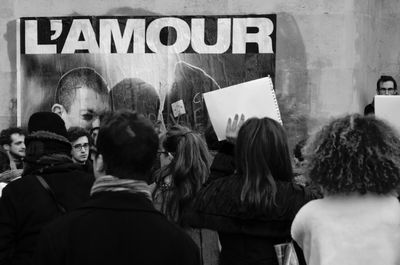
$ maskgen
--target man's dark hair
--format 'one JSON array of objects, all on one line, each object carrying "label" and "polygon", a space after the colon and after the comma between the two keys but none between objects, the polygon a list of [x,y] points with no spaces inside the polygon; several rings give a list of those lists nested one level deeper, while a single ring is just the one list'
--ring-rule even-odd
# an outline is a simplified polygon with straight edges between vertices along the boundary
[{"label": "man's dark hair", "polygon": [[59,81],[57,88],[55,92],[54,102],[60,104],[69,112],[71,106],[75,98],[76,90],[82,86],[85,86],[92,89],[100,95],[108,98],[108,87],[106,82],[103,77],[92,68],[84,67],[76,68],[69,71],[62,76]]},{"label": "man's dark hair", "polygon": [[391,76],[382,75],[378,80],[377,83],[377,91],[379,90],[380,86],[380,84],[385,82],[392,81],[394,85],[394,90],[398,91],[397,90],[397,84],[394,78]]},{"label": "man's dark hair", "polygon": [[89,143],[91,139],[89,132],[83,128],[81,127],[70,127],[68,130],[68,139],[71,143],[77,140],[81,137],[87,136]]},{"label": "man's dark hair", "polygon": [[106,168],[105,167],[106,174],[112,175],[119,178],[128,178],[140,180],[149,181],[150,177],[150,171],[156,158],[157,152],[159,145],[159,139],[150,121],[144,118],[144,116],[132,111],[125,110],[107,114],[102,120],[96,144],[97,148],[97,153],[102,155]]},{"label": "man's dark hair", "polygon": [[1,131],[0,136],[0,144],[2,145],[6,145],[4,144],[10,145],[12,142],[11,135],[14,134],[26,135],[25,131],[22,129],[18,127],[12,127],[5,129]]}]

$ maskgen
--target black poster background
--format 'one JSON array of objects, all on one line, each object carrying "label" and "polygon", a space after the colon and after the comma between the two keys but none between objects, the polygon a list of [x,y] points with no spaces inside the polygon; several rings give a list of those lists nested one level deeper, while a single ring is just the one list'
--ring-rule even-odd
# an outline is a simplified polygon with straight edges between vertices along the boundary
[{"label": "black poster background", "polygon": [[[183,53],[169,54],[153,53],[146,44],[145,54],[137,54],[132,52],[132,42],[126,55],[115,53],[115,45],[112,44],[111,53],[106,54],[98,53],[94,54],[82,49],[70,54],[60,54],[73,19],[89,19],[96,34],[96,39],[98,43],[98,20],[104,18],[118,18],[122,32],[125,22],[131,17],[55,17],[21,18],[19,24],[20,37],[19,62],[19,98],[19,122],[22,126],[26,125],[29,116],[36,111],[49,111],[54,103],[54,92],[61,76],[72,69],[79,67],[89,67],[95,69],[106,81],[110,90],[118,91],[113,98],[113,109],[126,108],[134,109],[141,112],[154,121],[161,120],[168,126],[177,121],[186,124],[199,131],[204,132],[209,125],[209,120],[202,100],[201,93],[260,78],[270,75],[274,81],[275,71],[276,15],[250,15],[246,16],[176,16],[189,24],[191,18],[205,18],[205,42],[211,45],[216,42],[217,18],[265,17],[273,22],[274,30],[270,36],[274,53],[259,53],[256,45],[248,42],[245,54],[232,54],[232,47],[222,54],[198,54],[189,46]],[[57,54],[25,54],[25,24],[26,20],[36,20],[38,24],[38,44],[57,44]],[[182,98],[187,113],[177,120],[172,119],[170,104]],[[157,100],[151,95],[137,96],[137,91],[134,84],[138,82],[154,88],[157,92]],[[51,40],[50,20],[62,20],[63,32],[56,40]],[[176,40],[176,32],[170,28],[166,28],[160,32],[161,43],[170,44]],[[145,19],[146,25],[160,16],[134,17]],[[134,102],[138,98],[147,102],[141,106]],[[246,32],[250,33],[258,29],[248,28]],[[154,105],[160,106],[156,111]],[[149,101],[156,101],[154,104]]]}]

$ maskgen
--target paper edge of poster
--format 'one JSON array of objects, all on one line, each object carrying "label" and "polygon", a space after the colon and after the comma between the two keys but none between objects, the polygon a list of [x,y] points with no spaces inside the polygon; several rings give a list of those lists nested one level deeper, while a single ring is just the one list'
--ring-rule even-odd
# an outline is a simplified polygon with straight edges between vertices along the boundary
[{"label": "paper edge of poster", "polygon": [[16,49],[17,53],[16,55],[17,63],[16,61],[17,81],[17,103],[16,101],[17,107],[17,126],[20,127],[22,122],[21,120],[22,114],[22,109],[21,102],[22,98],[21,91],[21,56],[20,35],[20,26],[21,20],[17,18],[16,25]]},{"label": "paper edge of poster", "polygon": [[[218,141],[222,141],[226,139],[226,134],[223,134],[221,135],[222,137],[219,136],[219,134],[215,128],[214,124],[216,123],[214,116],[212,118],[210,114],[209,117],[209,118],[214,131],[217,137]],[[215,92],[213,91],[209,91],[211,92],[203,93],[203,98],[206,105],[207,110],[208,112],[209,108],[208,103],[207,103],[209,99],[205,99],[210,96],[208,95],[212,92]],[[215,91],[217,91],[216,89]]]}]

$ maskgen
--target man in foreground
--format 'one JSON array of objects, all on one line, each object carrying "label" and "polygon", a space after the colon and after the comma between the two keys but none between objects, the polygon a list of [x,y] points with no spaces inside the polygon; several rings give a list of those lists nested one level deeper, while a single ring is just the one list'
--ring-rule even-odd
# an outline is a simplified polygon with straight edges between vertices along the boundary
[{"label": "man in foreground", "polygon": [[176,265],[196,265],[201,263],[197,247],[193,241],[178,227],[167,221],[166,217],[153,207],[151,193],[151,187],[148,183],[150,176],[150,171],[156,157],[158,146],[158,138],[150,122],[134,112],[124,111],[107,115],[102,121],[96,145],[98,151],[94,155],[94,169],[96,180],[92,188],[90,200],[81,207],[57,220],[44,229],[40,238],[35,258],[35,264],[71,264],[94,265],[107,264]]}]

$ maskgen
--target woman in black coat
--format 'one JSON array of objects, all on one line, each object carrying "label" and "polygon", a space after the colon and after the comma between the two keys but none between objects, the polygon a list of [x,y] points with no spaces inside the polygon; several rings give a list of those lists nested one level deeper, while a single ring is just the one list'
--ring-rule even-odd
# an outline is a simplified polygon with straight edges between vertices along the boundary
[{"label": "woman in black coat", "polygon": [[[222,247],[220,261],[224,265],[236,265],[253,264],[261,265],[278,264],[275,251],[274,245],[291,241],[290,232],[291,224],[298,210],[307,202],[317,196],[313,190],[294,184],[290,156],[285,131],[279,123],[269,118],[253,118],[246,121],[240,129],[237,137],[235,155],[236,172],[228,176],[221,174],[207,183],[197,195],[192,210],[185,213],[185,222],[194,227],[202,227],[217,230]],[[239,121],[236,115],[234,125]]]},{"label": "woman in black coat", "polygon": [[[13,181],[6,186],[0,199],[0,264],[29,265],[36,247],[37,238],[42,228],[48,223],[67,211],[77,207],[89,198],[90,191],[94,178],[83,171],[79,165],[73,163],[70,156],[71,146],[66,137],[66,129],[63,121],[56,113],[42,113],[32,114],[28,125],[30,134],[26,139],[27,146],[24,171],[21,178]],[[45,185],[53,191],[46,190]]]}]

